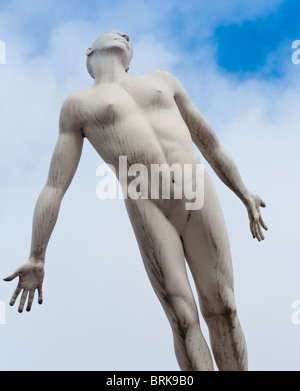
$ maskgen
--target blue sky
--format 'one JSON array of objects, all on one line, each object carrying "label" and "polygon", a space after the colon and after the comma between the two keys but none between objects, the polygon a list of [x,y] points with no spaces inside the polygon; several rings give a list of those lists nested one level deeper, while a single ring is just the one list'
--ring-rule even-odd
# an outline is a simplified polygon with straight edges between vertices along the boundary
[{"label": "blue sky", "polygon": [[[286,49],[290,51],[290,43],[298,33],[299,29],[299,23],[295,15],[299,14],[300,10],[300,3],[295,0],[288,0],[277,6],[268,15],[252,20],[247,20],[239,24],[232,24],[225,26],[218,26],[214,34],[214,40],[217,44],[217,62],[219,66],[232,73],[253,73],[257,72],[266,64],[268,55],[272,52],[276,52],[282,43],[287,45]],[[265,76],[271,77],[280,77],[282,69],[270,68]]]},{"label": "blue sky", "polygon": [[[300,327],[291,322],[293,301],[300,299],[299,282],[300,270],[298,244],[299,190],[299,145],[300,65],[291,64],[292,42],[300,39],[299,6],[295,0],[216,0],[206,1],[148,0],[84,1],[32,0],[0,1],[0,40],[6,41],[7,63],[0,66],[1,195],[2,207],[0,211],[1,262],[0,277],[5,277],[25,261],[30,247],[32,214],[36,199],[46,180],[50,160],[57,137],[59,112],[64,99],[72,92],[90,87],[92,83],[85,66],[85,51],[100,34],[113,28],[122,30],[130,35],[134,44],[134,55],[129,73],[133,76],[156,69],[164,69],[173,73],[183,84],[194,102],[214,127],[221,142],[234,158],[248,187],[264,199],[268,206],[263,212],[269,230],[263,243],[254,242],[249,231],[246,209],[229,189],[225,187],[206,164],[218,193],[228,228],[232,251],[238,312],[247,340],[249,355],[249,368],[253,370],[299,370]],[[0,369],[122,370],[178,370],[172,344],[171,330],[146,276],[131,227],[122,201],[109,200],[99,201],[96,196],[97,179],[95,170],[102,161],[89,144],[85,143],[82,159],[73,182],[64,199],[58,221],[48,247],[43,306],[33,305],[31,313],[18,314],[16,308],[7,307],[7,325],[0,325],[1,352]],[[4,284],[0,278],[0,300],[8,304],[16,282]],[[202,320],[205,336],[207,331]]]},{"label": "blue sky", "polygon": [[[299,14],[300,4],[295,0],[273,1],[271,7],[261,7],[262,11],[257,15],[253,14],[258,2],[254,1],[245,7],[245,2],[241,1],[217,2],[220,14],[212,15],[215,10],[214,2],[204,10],[203,1],[189,1],[184,4],[176,0],[160,2],[156,0],[146,2],[142,0],[138,2],[133,0],[125,2],[120,1],[112,2],[107,0],[97,1],[93,0],[85,3],[79,0],[69,1],[60,4],[56,1],[49,0],[42,3],[32,0],[29,7],[23,0],[18,1],[0,2],[2,12],[16,12],[15,28],[30,39],[34,39],[35,50],[45,50],[52,29],[70,20],[87,20],[91,23],[97,23],[103,14],[124,13],[123,25],[142,28],[144,33],[150,32],[155,36],[172,36],[182,51],[197,52],[198,47],[209,43],[216,46],[216,56],[217,64],[225,70],[234,73],[255,72],[265,65],[269,54],[277,50],[283,42],[293,40],[298,30],[298,21],[295,15]],[[143,18],[140,26],[137,16],[152,11],[155,7],[159,7],[159,12],[155,13],[155,29],[153,29],[153,19],[148,24]],[[280,72],[275,69],[271,69],[268,76],[278,77]],[[207,24],[206,17],[212,22],[205,32],[201,29]],[[247,19],[247,7],[251,11]],[[4,40],[6,31],[1,31]]]}]

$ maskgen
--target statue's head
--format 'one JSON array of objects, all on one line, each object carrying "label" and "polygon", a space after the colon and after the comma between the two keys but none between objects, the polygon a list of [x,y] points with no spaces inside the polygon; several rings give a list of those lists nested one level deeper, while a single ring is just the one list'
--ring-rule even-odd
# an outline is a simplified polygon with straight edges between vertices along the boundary
[{"label": "statue's head", "polygon": [[117,30],[110,30],[99,37],[90,48],[86,51],[87,59],[87,68],[89,73],[92,78],[94,78],[93,68],[99,60],[101,62],[101,57],[109,55],[112,56],[117,56],[123,65],[126,72],[128,71],[130,62],[132,58],[133,54],[133,48],[132,43],[129,36]]}]

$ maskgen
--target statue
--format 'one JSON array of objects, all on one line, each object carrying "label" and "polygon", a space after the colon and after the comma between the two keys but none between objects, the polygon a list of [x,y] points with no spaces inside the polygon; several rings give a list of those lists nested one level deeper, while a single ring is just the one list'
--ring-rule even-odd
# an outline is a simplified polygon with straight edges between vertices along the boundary
[{"label": "statue", "polygon": [[[136,77],[129,76],[128,71],[133,52],[132,42],[127,34],[114,30],[101,35],[87,51],[87,70],[95,82],[91,88],[71,94],[65,101],[61,109],[59,137],[52,158],[47,182],[37,201],[34,213],[31,251],[28,261],[4,280],[8,282],[19,276],[19,282],[10,302],[12,306],[21,292],[18,311],[22,313],[27,299],[26,308],[29,312],[37,289],[39,305],[43,300],[42,289],[46,248],[57,219],[62,199],[74,175],[81,156],[84,139],[88,139],[105,162],[117,168],[119,156],[126,156],[128,164],[140,163],[149,168],[153,164],[200,164],[193,141],[220,179],[243,201],[248,214],[252,236],[259,241],[264,239],[263,229],[268,230],[261,216],[260,207],[266,207],[262,199],[247,189],[232,158],[223,148],[210,124],[191,101],[180,82],[170,73],[163,71],[155,71]],[[174,338],[175,353],[181,370],[214,370],[211,355],[200,328],[197,306],[187,275],[186,261],[190,269],[197,289],[201,312],[209,328],[212,351],[219,370],[247,370],[247,350],[244,336],[238,318],[235,302],[230,248],[227,232],[219,202],[211,180],[205,170],[204,175],[204,206],[199,209],[186,208],[186,199],[173,197],[177,178],[170,178],[173,194],[168,200],[163,197],[152,197],[124,198],[126,207],[149,279],[170,323]],[[193,175],[186,181],[196,181]]]}]

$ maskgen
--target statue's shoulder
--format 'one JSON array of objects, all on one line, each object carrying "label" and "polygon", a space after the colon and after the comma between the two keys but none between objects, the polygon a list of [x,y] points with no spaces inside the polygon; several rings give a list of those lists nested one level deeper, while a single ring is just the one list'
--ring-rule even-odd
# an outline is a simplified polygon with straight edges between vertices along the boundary
[{"label": "statue's shoulder", "polygon": [[171,73],[167,71],[161,70],[155,70],[145,74],[145,77],[147,77],[150,79],[154,79],[158,81],[162,82],[166,84],[173,89],[175,88],[178,83],[178,81],[176,77]]},{"label": "statue's shoulder", "polygon": [[87,90],[80,90],[82,91],[77,91],[72,93],[67,97],[63,103],[61,110],[61,115],[69,117],[71,116],[75,118],[76,117],[81,116],[83,115],[89,99],[91,93]]},{"label": "statue's shoulder", "polygon": [[77,128],[85,122],[86,114],[86,110],[88,98],[89,95],[88,90],[81,90],[83,91],[78,91],[71,94],[66,98],[62,106],[60,114],[60,122],[61,124],[65,123],[69,124],[73,124],[75,126],[70,126],[70,128]]},{"label": "statue's shoulder", "polygon": [[155,70],[150,72],[144,75],[146,76],[153,77],[157,78],[164,79],[167,81],[173,79],[174,79],[174,74],[173,76],[170,72],[163,70]]},{"label": "statue's shoulder", "polygon": [[88,90],[84,90],[80,91],[77,91],[70,94],[65,100],[63,104],[63,108],[76,107],[78,108],[84,103],[88,96],[89,95]]}]

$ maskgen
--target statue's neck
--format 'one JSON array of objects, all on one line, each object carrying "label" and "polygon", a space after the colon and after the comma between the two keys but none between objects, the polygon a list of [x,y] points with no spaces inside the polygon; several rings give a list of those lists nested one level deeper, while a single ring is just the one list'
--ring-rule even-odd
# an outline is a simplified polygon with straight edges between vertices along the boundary
[{"label": "statue's neck", "polygon": [[130,77],[127,73],[124,68],[124,66],[120,60],[117,56],[112,57],[108,55],[103,55],[97,59],[96,55],[93,61],[92,66],[95,82],[96,85],[104,83],[108,83],[117,82]]}]

